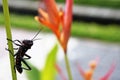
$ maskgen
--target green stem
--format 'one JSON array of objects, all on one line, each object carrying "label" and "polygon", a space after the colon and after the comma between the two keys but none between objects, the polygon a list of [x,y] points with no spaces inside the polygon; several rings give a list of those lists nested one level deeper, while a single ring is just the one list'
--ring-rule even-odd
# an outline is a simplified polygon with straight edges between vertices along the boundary
[{"label": "green stem", "polygon": [[[7,38],[12,40],[12,37],[10,23],[10,19],[8,5],[8,0],[2,0],[3,4],[3,8],[5,21],[6,30],[6,34]],[[11,52],[9,55],[11,68],[12,78],[12,80],[17,80],[16,72],[14,68],[14,58],[11,54]],[[12,54],[13,52],[14,54],[13,45],[11,41],[8,41],[8,49],[11,50]]]},{"label": "green stem", "polygon": [[70,68],[69,61],[66,53],[64,58],[65,58],[66,67],[69,79],[69,80],[73,80]]}]

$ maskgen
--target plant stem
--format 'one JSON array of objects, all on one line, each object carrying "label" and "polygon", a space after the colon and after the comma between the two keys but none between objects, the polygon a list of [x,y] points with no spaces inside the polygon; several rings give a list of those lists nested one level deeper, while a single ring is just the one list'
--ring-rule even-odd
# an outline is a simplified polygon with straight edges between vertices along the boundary
[{"label": "plant stem", "polygon": [[64,57],[65,59],[66,67],[69,79],[69,80],[73,80],[72,75],[70,68],[69,61],[66,53]]},{"label": "plant stem", "polygon": [[[8,5],[8,0],[2,0],[3,4],[3,8],[5,21],[6,30],[6,34],[7,38],[12,40],[12,37],[10,23],[10,19]],[[14,68],[14,58],[11,54],[10,52],[9,56],[11,68],[12,78],[12,80],[17,80],[16,72]],[[11,41],[8,41],[8,49],[11,50],[11,51],[14,55],[13,45]]]}]

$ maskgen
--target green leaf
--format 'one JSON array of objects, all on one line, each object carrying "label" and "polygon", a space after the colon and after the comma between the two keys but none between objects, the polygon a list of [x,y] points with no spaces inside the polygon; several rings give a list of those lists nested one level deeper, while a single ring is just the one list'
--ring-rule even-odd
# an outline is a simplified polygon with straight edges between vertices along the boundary
[{"label": "green leaf", "polygon": [[54,47],[49,53],[47,57],[46,63],[44,68],[42,72],[41,79],[42,80],[54,80],[55,76],[55,72],[56,74],[55,70],[56,56],[58,50],[58,46],[56,44]]},{"label": "green leaf", "polygon": [[40,80],[40,71],[34,66],[30,63],[28,63],[29,65],[32,69],[31,71],[26,71],[26,73],[28,80]]}]

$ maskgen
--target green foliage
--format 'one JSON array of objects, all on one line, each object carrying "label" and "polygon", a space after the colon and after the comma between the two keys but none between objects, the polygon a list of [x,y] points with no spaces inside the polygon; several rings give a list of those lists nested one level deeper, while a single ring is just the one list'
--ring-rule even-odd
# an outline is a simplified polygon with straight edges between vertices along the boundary
[{"label": "green foliage", "polygon": [[4,17],[2,13],[0,13],[0,25],[2,25],[6,22],[4,22]]},{"label": "green foliage", "polygon": [[100,25],[93,23],[80,23],[76,22],[78,23],[75,22],[73,25],[72,29],[72,33],[74,36],[91,38],[99,39],[107,41],[120,42],[120,27],[115,25]]},{"label": "green foliage", "polygon": [[32,69],[31,71],[26,71],[26,73],[28,80],[40,80],[40,75],[38,75],[42,72],[40,71],[33,65],[29,63],[29,64]]},{"label": "green foliage", "polygon": [[45,66],[41,74],[41,80],[54,80],[55,76],[55,67],[56,59],[56,55],[58,50],[58,46],[56,44],[53,49],[50,51],[48,56],[46,62]]},{"label": "green foliage", "polygon": [[[42,25],[38,25],[36,21],[34,20],[34,16],[26,15],[17,15],[19,14],[15,15],[17,14],[12,14],[10,15],[11,19],[10,17],[11,21],[10,19],[12,27],[19,28],[20,27],[25,29],[29,29],[28,28],[32,30],[36,30],[39,28],[37,27]],[[4,14],[0,13],[0,25],[3,25],[4,24],[4,20],[3,15]]]},{"label": "green foliage", "polygon": [[[120,0],[74,0],[74,3],[80,5],[87,5],[92,6],[105,7],[116,8],[120,8]],[[55,0],[58,2],[65,2],[65,0]]]},{"label": "green foliage", "polygon": [[[37,23],[34,19],[34,16],[30,16],[22,15],[22,17],[18,15],[11,15],[11,24],[15,26],[26,28],[26,26],[31,29],[38,29],[38,27]],[[21,26],[21,24],[22,24],[22,25]],[[30,26],[29,27],[29,25],[30,25]]]},{"label": "green foliage", "polygon": [[41,71],[39,70],[34,66],[30,63],[29,64],[32,69],[31,71],[26,71],[26,73],[28,80],[54,80],[55,74],[55,66],[56,60],[56,56],[58,49],[57,43],[49,53],[47,57],[47,58],[44,69]]},{"label": "green foliage", "polygon": [[[107,41],[116,42],[120,42],[120,26],[118,25],[108,24],[110,25],[102,25],[94,23],[77,22],[76,22],[73,22],[72,27],[71,35],[74,36],[79,37],[90,38],[103,40]],[[12,14],[11,17],[12,20],[11,21],[12,26],[14,26],[16,28],[23,28],[29,30],[37,30],[38,28],[38,24],[33,18],[33,16],[26,15],[22,16],[24,15],[18,15]],[[4,21],[3,15],[4,14],[0,13],[0,25],[3,25]],[[44,31],[50,32],[50,30],[48,28],[44,27]]]}]

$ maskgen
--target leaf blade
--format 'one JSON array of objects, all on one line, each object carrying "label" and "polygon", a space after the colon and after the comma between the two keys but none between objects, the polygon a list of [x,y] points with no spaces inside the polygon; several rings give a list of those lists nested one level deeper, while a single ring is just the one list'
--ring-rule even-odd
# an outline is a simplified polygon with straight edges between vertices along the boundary
[{"label": "leaf blade", "polygon": [[26,75],[28,79],[29,80],[40,80],[40,73],[41,73],[35,66],[30,63],[29,64],[32,69],[31,71],[26,71]]},{"label": "leaf blade", "polygon": [[42,72],[41,80],[54,80],[54,76],[56,72],[55,71],[56,55],[58,50],[58,48],[57,43],[49,53],[47,57],[46,63],[44,68]]}]

